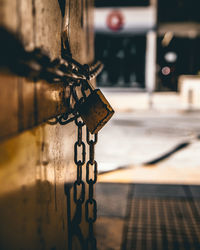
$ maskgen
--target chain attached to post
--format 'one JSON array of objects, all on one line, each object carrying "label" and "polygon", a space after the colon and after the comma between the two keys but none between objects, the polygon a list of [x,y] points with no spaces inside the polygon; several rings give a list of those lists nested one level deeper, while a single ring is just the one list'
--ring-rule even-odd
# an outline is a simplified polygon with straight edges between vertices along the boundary
[{"label": "chain attached to post", "polygon": [[50,83],[70,82],[72,80],[76,81],[79,80],[90,80],[94,78],[99,74],[103,67],[102,63],[98,61],[92,64],[88,65],[87,64],[83,65],[78,62],[70,56],[65,56],[65,59],[61,58],[51,59],[47,52],[39,48],[35,48],[34,50],[30,51],[26,51],[23,46],[22,42],[18,39],[16,35],[10,32],[4,28],[0,26],[0,35],[1,39],[0,44],[0,69],[2,69],[20,76],[29,78],[29,79],[37,81],[40,80],[44,80]]},{"label": "chain attached to post", "polygon": [[[65,88],[70,87],[69,98],[64,101],[67,108],[67,113],[61,114],[52,121],[47,122],[52,125],[59,122],[62,126],[70,122],[74,121],[78,129],[77,134],[77,140],[74,145],[74,162],[77,168],[77,177],[74,183],[74,201],[77,206],[76,220],[80,225],[82,218],[82,205],[85,202],[85,219],[89,225],[89,233],[86,242],[86,249],[96,250],[96,241],[93,230],[93,224],[97,218],[97,205],[94,196],[94,186],[97,181],[97,163],[95,160],[95,146],[98,138],[97,133],[113,115],[114,111],[100,90],[95,89],[87,82],[99,75],[104,65],[99,61],[90,65],[86,64],[82,65],[71,57],[65,54],[65,58],[57,58],[52,61],[48,54],[42,50],[37,48],[32,51],[26,51],[23,46],[22,42],[13,34],[8,31],[4,28],[0,27],[0,52],[1,56],[0,61],[0,70],[13,73],[16,75],[28,78],[35,81],[44,80],[50,83],[63,83]],[[89,149],[89,158],[86,164],[86,181],[88,185],[88,199],[85,201],[85,184],[82,177],[82,168],[86,161],[86,147],[82,136],[83,128],[87,123],[86,139]],[[81,92],[82,96],[78,97]],[[83,120],[80,120],[80,115]],[[90,94],[88,95],[89,90]]]},{"label": "chain attached to post", "polygon": [[[16,35],[9,32],[4,28],[0,27],[0,35],[1,39],[0,44],[0,71],[7,72],[11,72],[19,76],[25,77],[35,81],[44,80],[50,83],[58,84],[62,83],[63,91],[66,95],[66,88],[70,86],[70,91],[69,96],[65,95],[66,113],[62,113],[53,121],[48,121],[49,124],[53,125],[58,122],[62,125],[65,125],[81,116],[91,133],[97,133],[108,121],[114,113],[114,111],[100,89],[96,89],[88,82],[99,74],[103,68],[103,64],[98,61],[92,64],[86,64],[82,65],[70,56],[65,53],[65,58],[57,58],[52,61],[48,54],[40,48],[36,48],[31,51],[26,51],[23,46],[22,42],[16,37]],[[82,92],[82,98],[78,97],[78,92]],[[70,103],[71,97],[74,99],[74,105]],[[91,94],[88,94],[89,90]]]}]

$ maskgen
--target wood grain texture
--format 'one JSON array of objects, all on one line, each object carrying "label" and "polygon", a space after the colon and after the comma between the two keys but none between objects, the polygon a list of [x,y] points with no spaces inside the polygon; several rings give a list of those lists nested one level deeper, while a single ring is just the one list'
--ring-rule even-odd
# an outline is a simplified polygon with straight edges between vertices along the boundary
[{"label": "wood grain texture", "polygon": [[[76,178],[76,168],[73,163],[74,151],[74,143],[76,139],[76,129],[74,123],[63,126],[58,125],[52,126],[44,123],[47,119],[65,110],[63,99],[65,92],[62,85],[50,85],[44,82],[31,82],[23,78],[2,74],[0,78],[0,111],[0,136],[1,140],[0,145],[0,180],[1,184],[0,191],[0,249],[69,249],[70,235],[69,210],[73,219],[76,209],[73,200],[73,183]],[[61,47],[61,39],[62,17],[59,5],[56,0],[0,0],[0,23],[18,34],[28,51],[37,46],[42,47],[54,58],[60,55]],[[89,37],[85,33],[86,22],[81,27],[81,0],[71,1],[70,14],[71,21],[69,26],[70,32],[70,46],[74,57],[84,63],[92,61],[93,57],[93,49],[91,44],[89,53],[85,53]],[[80,225],[83,237],[87,237],[88,229],[84,217]],[[75,236],[74,242],[79,245],[78,240]],[[90,38],[92,42],[93,36],[91,31]],[[92,6],[92,0],[87,3]]]},{"label": "wood grain texture", "polygon": [[[0,141],[18,133],[40,124],[57,115],[68,111],[64,102],[65,92],[64,84],[56,84],[52,85],[43,81],[35,83],[31,82],[26,79],[4,74],[0,74],[0,87],[2,90],[0,93],[1,104],[0,108],[5,110],[1,113],[0,122]],[[23,43],[26,50],[31,50],[37,47],[44,49],[49,55],[53,59],[61,55],[61,44],[62,18],[61,12],[58,1],[41,0],[20,0],[8,1],[0,0],[0,25],[5,27],[15,33]],[[88,59],[84,52],[85,40],[80,31],[80,1],[70,1],[72,6],[70,10],[73,22],[70,23],[70,29],[72,30],[70,39],[73,56],[85,63]],[[10,93],[8,98],[3,94],[6,92]],[[17,81],[17,84],[9,83]],[[18,101],[16,104],[16,94]],[[9,120],[10,120],[10,124],[7,126]],[[12,117],[8,116],[12,113]]]}]

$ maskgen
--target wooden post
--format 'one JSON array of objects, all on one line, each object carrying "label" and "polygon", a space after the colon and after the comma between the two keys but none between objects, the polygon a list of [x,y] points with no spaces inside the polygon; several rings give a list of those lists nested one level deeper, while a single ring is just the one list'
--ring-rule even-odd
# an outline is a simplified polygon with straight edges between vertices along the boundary
[{"label": "wooden post", "polygon": [[[75,125],[71,123],[66,126],[56,125],[52,126],[45,123],[45,120],[67,110],[63,105],[63,85],[50,85],[45,82],[31,82],[26,79],[15,76],[0,74],[0,110],[0,180],[1,184],[0,193],[0,249],[69,249],[71,233],[69,217],[73,218],[75,211],[75,207],[72,196],[72,185],[76,177],[76,168],[73,162],[74,144],[76,137]],[[61,37],[63,17],[58,0],[0,0],[0,25],[16,33],[23,42],[26,49],[30,50],[36,47],[44,48],[50,55],[52,59],[61,55]],[[69,7],[69,41],[73,57],[82,63],[93,62],[93,42],[92,19],[93,4],[92,0],[65,0]],[[81,226],[81,231],[84,239],[87,235],[87,226],[83,219]]]}]

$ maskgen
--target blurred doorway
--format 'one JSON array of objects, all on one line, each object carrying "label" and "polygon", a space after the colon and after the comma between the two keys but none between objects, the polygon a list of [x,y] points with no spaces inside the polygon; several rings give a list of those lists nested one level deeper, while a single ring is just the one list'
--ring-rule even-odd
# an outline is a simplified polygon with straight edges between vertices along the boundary
[{"label": "blurred doorway", "polygon": [[157,83],[157,89],[163,91],[177,91],[178,85],[178,79],[180,75],[195,75],[199,74],[200,66],[200,54],[199,41],[200,41],[199,37],[190,38],[186,35],[182,37],[178,36],[172,36],[171,40],[167,42],[167,36],[170,36],[170,32],[166,32],[165,36],[160,36],[157,41],[157,62],[158,68]]},{"label": "blurred doorway", "polygon": [[110,86],[131,87],[135,87],[144,88],[145,84],[145,62],[146,40],[146,36],[142,35],[132,36],[117,36],[101,34],[96,34],[95,45],[95,49],[96,59],[101,60],[104,64],[104,69],[102,73],[97,79],[97,85],[102,87],[103,86]]}]

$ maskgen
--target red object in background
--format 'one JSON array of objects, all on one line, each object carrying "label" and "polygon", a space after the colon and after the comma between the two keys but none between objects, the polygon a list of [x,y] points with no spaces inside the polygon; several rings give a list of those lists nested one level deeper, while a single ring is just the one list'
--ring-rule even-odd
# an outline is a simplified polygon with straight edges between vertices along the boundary
[{"label": "red object in background", "polygon": [[123,28],[124,24],[124,18],[121,12],[117,11],[114,11],[110,13],[109,14],[107,18],[107,25],[110,29],[114,31],[118,31]]},{"label": "red object in background", "polygon": [[162,68],[162,74],[166,76],[170,74],[171,72],[170,67],[166,66]]}]

